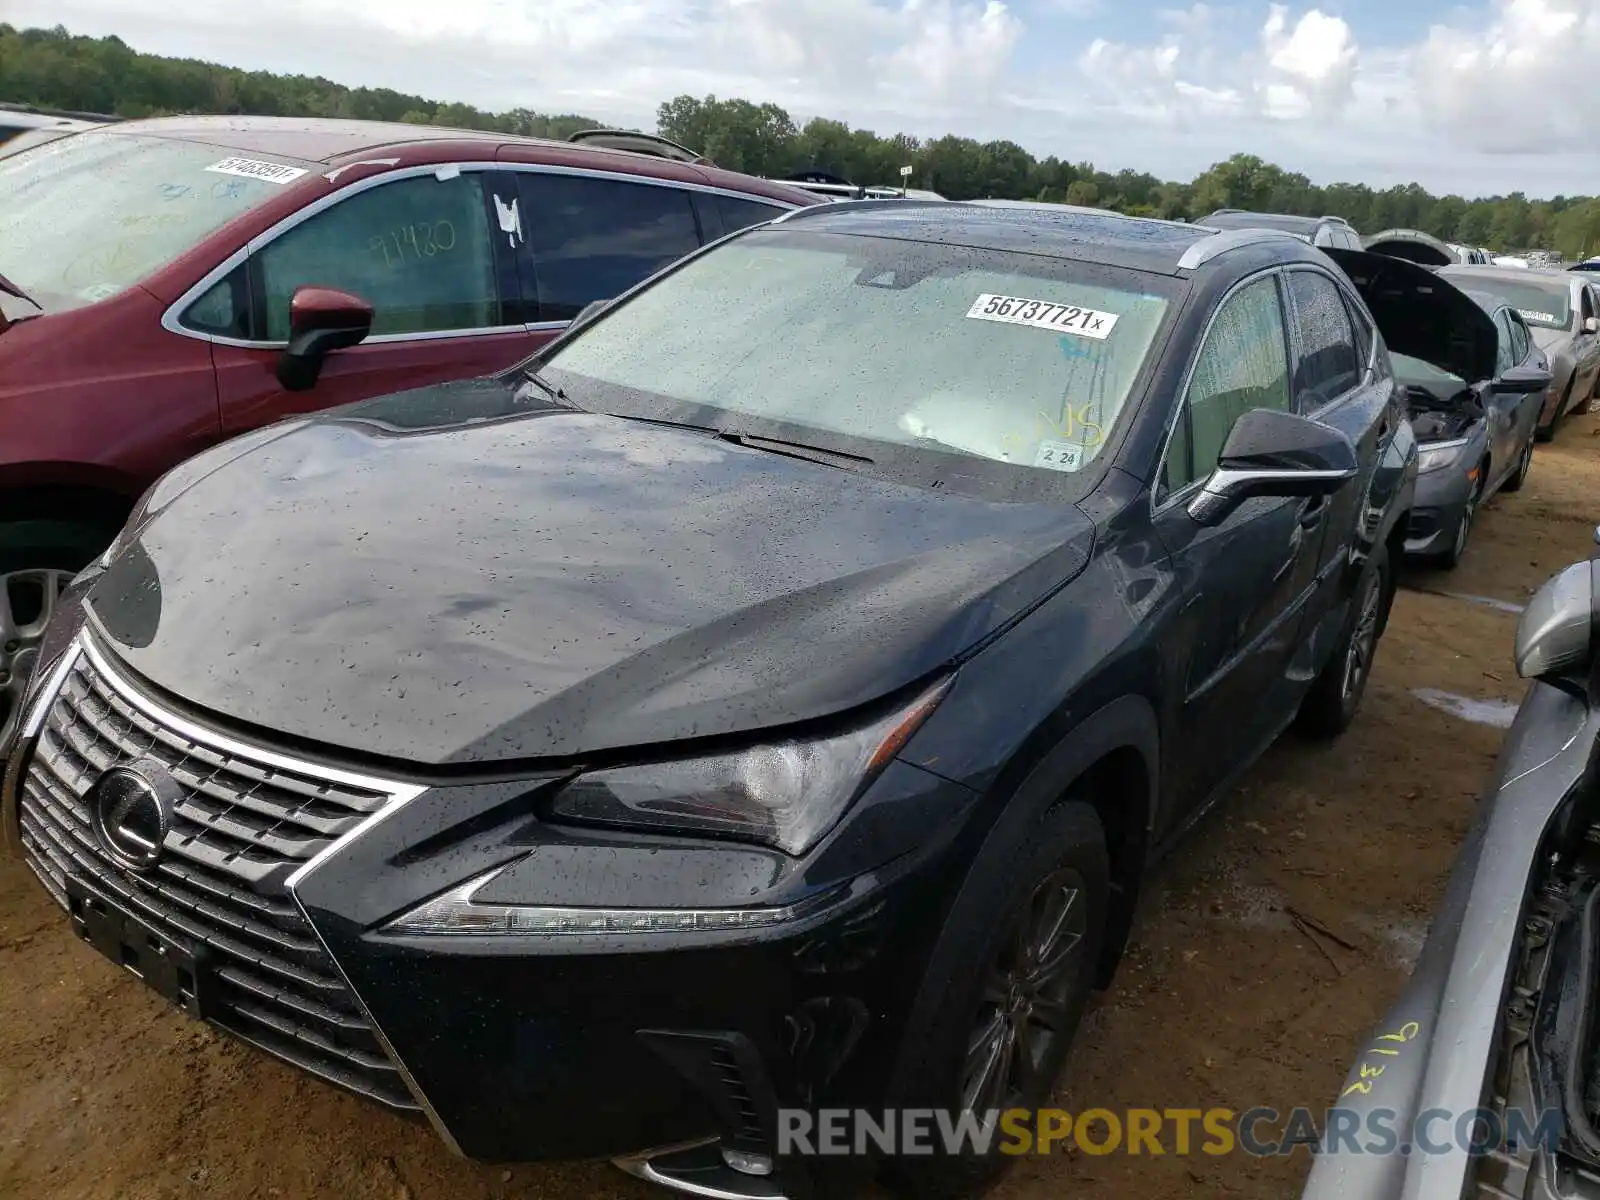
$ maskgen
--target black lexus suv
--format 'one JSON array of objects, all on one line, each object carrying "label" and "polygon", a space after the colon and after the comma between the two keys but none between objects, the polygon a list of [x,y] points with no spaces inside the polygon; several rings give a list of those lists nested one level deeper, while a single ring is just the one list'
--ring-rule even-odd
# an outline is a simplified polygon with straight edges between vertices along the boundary
[{"label": "black lexus suv", "polygon": [[[60,596],[6,777],[3,809],[13,841],[82,937],[193,1014],[337,1084],[425,1117],[462,1154],[496,1160],[606,1156],[647,1178],[724,1197],[793,1195],[816,1177],[815,1161],[777,1154],[780,1110],[924,1108],[985,1114],[1043,1103],[1063,1065],[1087,994],[1117,963],[1147,865],[1295,719],[1312,735],[1337,735],[1354,717],[1387,615],[1416,475],[1416,449],[1370,309],[1332,257],[1282,232],[1214,230],[1090,211],[893,200],[806,209],[719,241],[581,320],[555,345],[507,376],[415,390],[263,429],[189,460],[151,488],[116,543]],[[982,1186],[992,1161],[899,1156],[866,1164],[909,1195],[941,1195]],[[1453,346],[1446,323],[1421,321],[1410,353]]]}]

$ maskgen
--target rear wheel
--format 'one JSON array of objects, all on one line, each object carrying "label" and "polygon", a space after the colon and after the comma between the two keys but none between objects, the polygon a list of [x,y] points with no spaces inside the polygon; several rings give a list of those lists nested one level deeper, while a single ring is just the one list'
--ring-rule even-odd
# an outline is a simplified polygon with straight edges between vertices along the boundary
[{"label": "rear wheel", "polygon": [[1358,581],[1340,642],[1303,700],[1296,720],[1302,731],[1312,737],[1331,738],[1340,735],[1354,719],[1368,682],[1391,591],[1388,585],[1390,566],[1386,547],[1376,547]]}]

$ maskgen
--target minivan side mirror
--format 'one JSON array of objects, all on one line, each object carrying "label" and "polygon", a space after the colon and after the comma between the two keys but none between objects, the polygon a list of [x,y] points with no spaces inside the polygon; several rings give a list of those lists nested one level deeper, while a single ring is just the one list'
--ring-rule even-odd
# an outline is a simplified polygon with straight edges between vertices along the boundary
[{"label": "minivan side mirror", "polygon": [[1234,423],[1225,442],[1217,466],[1188,507],[1188,515],[1202,526],[1217,525],[1247,500],[1258,496],[1312,497],[1332,494],[1357,474],[1359,464],[1353,444],[1341,431],[1296,414],[1270,409],[1254,409],[1243,414]]},{"label": "minivan side mirror", "polygon": [[1520,677],[1555,683],[1589,675],[1594,664],[1595,630],[1600,624],[1600,558],[1570,565],[1539,588],[1519,619],[1515,644],[1515,664]]},{"label": "minivan side mirror", "polygon": [[305,391],[316,385],[326,355],[358,344],[370,334],[374,313],[372,305],[358,296],[332,288],[302,287],[295,291],[290,303],[290,339],[277,364],[276,375],[281,385],[288,391]]},{"label": "minivan side mirror", "polygon": [[1583,319],[1582,324],[1582,331],[1589,334],[1600,333],[1600,318],[1592,316]]},{"label": "minivan side mirror", "polygon": [[1553,377],[1549,371],[1532,366],[1520,365],[1510,368],[1492,382],[1492,390],[1497,393],[1507,394],[1514,393],[1527,393],[1546,390],[1550,387]]}]

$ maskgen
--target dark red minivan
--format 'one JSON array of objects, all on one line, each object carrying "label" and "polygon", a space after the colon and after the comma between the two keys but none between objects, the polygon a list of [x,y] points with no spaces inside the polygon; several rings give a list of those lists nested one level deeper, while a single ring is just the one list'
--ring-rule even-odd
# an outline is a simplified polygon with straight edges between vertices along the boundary
[{"label": "dark red minivan", "polygon": [[505,369],[554,336],[589,302],[614,296],[707,241],[820,199],[800,189],[651,154],[469,131],[348,121],[218,117],[133,121],[80,132],[0,160],[0,732],[60,582],[104,549],[143,490],[165,470],[217,441],[288,416],[411,387]]}]

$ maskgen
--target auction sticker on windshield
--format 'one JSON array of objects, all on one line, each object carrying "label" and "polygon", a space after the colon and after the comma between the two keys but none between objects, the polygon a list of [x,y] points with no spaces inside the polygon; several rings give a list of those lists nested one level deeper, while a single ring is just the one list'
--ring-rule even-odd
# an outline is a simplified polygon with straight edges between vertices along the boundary
[{"label": "auction sticker on windshield", "polygon": [[1552,314],[1534,310],[1520,309],[1518,311],[1525,320],[1541,321],[1551,324],[1557,324],[1557,318]]},{"label": "auction sticker on windshield", "polygon": [[281,164],[234,156],[205,168],[205,171],[255,179],[280,185],[286,184],[306,174],[306,169]]},{"label": "auction sticker on windshield", "polygon": [[980,294],[966,313],[967,318],[1029,326],[1101,340],[1108,337],[1118,319],[1118,315],[1081,307],[1026,298],[992,294]]},{"label": "auction sticker on windshield", "polygon": [[1039,442],[1033,466],[1065,471],[1077,471],[1082,465],[1086,448],[1081,444],[1055,440],[1043,440]]}]

